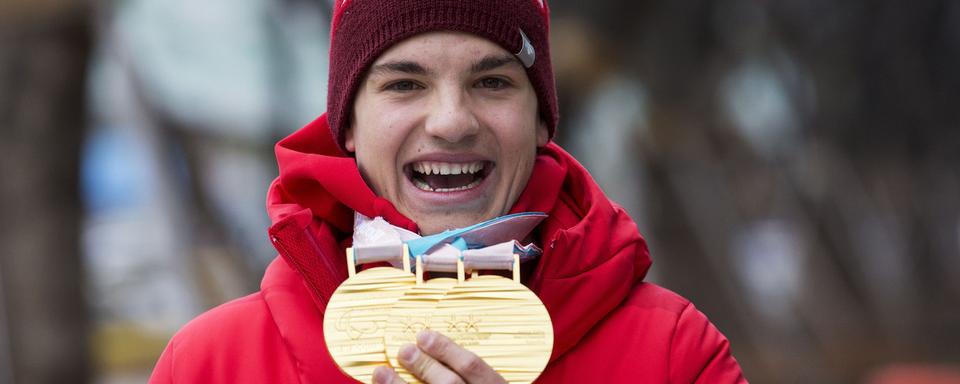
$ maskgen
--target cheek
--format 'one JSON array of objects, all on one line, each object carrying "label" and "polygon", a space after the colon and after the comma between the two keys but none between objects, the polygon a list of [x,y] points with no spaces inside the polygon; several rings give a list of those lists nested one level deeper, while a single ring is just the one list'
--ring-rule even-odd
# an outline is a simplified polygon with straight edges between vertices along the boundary
[{"label": "cheek", "polygon": [[356,155],[358,159],[363,159],[366,164],[371,165],[376,164],[379,168],[385,163],[390,162],[395,158],[391,155],[395,152],[394,138],[387,134],[387,130],[372,130],[362,135],[358,135]]},{"label": "cheek", "polygon": [[495,127],[496,133],[502,146],[514,151],[531,147],[536,148],[538,140],[538,130],[540,123],[537,106],[537,99],[532,92],[500,103],[495,103],[487,106],[484,114],[490,118],[491,127]]},{"label": "cheek", "polygon": [[391,147],[396,140],[396,130],[391,125],[393,119],[374,108],[367,108],[362,116],[358,121],[355,131],[355,140],[358,151],[363,152],[371,152],[374,154],[380,153],[384,150]]},{"label": "cheek", "polygon": [[389,184],[395,181],[397,174],[399,154],[403,147],[405,137],[402,131],[393,124],[383,121],[373,124],[369,124],[356,132],[356,157],[358,162],[371,183],[375,184],[379,192],[386,192]]},{"label": "cheek", "polygon": [[515,194],[524,188],[532,170],[536,155],[537,143],[536,125],[533,117],[516,117],[502,121],[497,133],[499,149],[505,172],[503,176],[512,181],[506,186],[511,190],[510,194]]},{"label": "cheek", "polygon": [[511,113],[501,115],[497,124],[498,130],[497,135],[502,149],[509,151],[504,155],[518,157],[522,157],[535,151],[538,145],[538,117],[525,111],[516,110]]}]

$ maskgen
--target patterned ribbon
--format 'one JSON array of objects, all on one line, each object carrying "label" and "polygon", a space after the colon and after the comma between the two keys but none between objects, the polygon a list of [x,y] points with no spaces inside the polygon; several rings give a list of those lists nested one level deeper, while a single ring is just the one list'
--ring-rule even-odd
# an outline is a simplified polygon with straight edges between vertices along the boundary
[{"label": "patterned ribbon", "polygon": [[421,254],[424,271],[455,272],[457,260],[462,260],[466,270],[512,270],[514,254],[519,255],[521,263],[542,255],[542,250],[534,244],[523,244],[517,239],[524,239],[548,215],[540,212],[525,212],[502,216],[467,227],[449,230],[431,236],[422,236],[399,227],[393,226],[380,217],[370,218],[358,213],[355,216],[353,243],[353,251],[356,264],[388,261],[399,267],[404,243],[408,246],[411,259]]}]

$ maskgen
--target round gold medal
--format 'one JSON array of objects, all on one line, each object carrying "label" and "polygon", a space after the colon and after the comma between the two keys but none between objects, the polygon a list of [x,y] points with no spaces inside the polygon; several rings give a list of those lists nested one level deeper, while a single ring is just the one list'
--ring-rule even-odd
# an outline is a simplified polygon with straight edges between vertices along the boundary
[{"label": "round gold medal", "polygon": [[[384,332],[390,309],[405,292],[416,284],[415,276],[407,270],[388,267],[376,267],[352,275],[337,288],[328,303],[325,311],[323,327],[327,347],[334,360],[345,373],[362,382],[371,383],[373,370],[378,366],[387,365],[384,341]],[[353,269],[352,252],[348,252],[348,262],[351,273]],[[409,261],[405,260],[404,266],[409,266]]]},{"label": "round gold medal", "polygon": [[475,276],[452,287],[437,304],[436,309],[429,318],[429,327],[448,336],[460,345],[475,353],[511,383],[531,382],[537,378],[548,362],[553,346],[553,331],[551,319],[545,307],[535,294],[517,281],[494,275]]}]

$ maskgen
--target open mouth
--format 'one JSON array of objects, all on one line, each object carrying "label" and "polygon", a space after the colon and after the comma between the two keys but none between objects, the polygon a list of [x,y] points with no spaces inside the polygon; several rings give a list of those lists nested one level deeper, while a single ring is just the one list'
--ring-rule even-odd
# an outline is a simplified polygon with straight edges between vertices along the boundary
[{"label": "open mouth", "polygon": [[415,187],[424,191],[441,193],[463,191],[476,187],[489,175],[494,163],[487,161],[481,161],[458,163],[427,161],[417,161],[404,166],[404,171]]}]

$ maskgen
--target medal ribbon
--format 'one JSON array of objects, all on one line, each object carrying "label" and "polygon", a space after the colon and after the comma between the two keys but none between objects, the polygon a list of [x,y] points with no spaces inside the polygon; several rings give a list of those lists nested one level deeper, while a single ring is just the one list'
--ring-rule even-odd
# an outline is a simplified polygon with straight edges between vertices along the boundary
[{"label": "medal ribbon", "polygon": [[548,215],[540,212],[524,212],[502,216],[467,227],[448,230],[431,236],[422,236],[402,228],[391,225],[381,217],[370,218],[358,213],[355,216],[353,243],[353,250],[356,264],[386,261],[399,265],[398,255],[403,255],[402,248],[406,243],[411,259],[421,254],[424,271],[455,272],[457,260],[462,260],[467,270],[512,270],[514,254],[519,255],[521,262],[535,258],[542,254],[542,250],[533,243],[524,245],[518,240],[526,237]]}]

